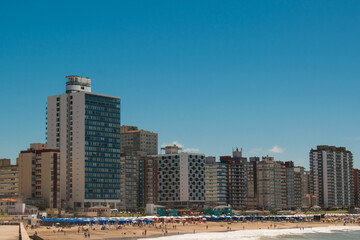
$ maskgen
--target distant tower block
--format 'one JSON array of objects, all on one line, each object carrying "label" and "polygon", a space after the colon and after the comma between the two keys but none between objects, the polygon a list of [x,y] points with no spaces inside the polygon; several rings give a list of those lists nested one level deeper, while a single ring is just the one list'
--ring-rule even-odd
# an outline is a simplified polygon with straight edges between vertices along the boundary
[{"label": "distant tower block", "polygon": [[66,93],[83,92],[91,92],[91,80],[90,78],[86,78],[73,75],[69,76],[67,76],[65,77],[69,80],[66,83]]},{"label": "distant tower block", "polygon": [[161,149],[161,150],[165,150],[165,154],[176,154],[181,150],[183,149],[174,144],[173,146],[166,146],[162,148]]}]

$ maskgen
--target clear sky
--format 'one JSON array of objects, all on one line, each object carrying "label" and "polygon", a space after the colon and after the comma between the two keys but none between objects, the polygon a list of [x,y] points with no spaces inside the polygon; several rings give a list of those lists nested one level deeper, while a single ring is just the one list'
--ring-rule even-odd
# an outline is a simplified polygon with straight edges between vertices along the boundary
[{"label": "clear sky", "polygon": [[322,144],[344,146],[353,152],[355,166],[359,168],[360,146],[359,78],[360,74],[360,1],[183,1],[12,1],[2,2],[0,10],[0,102],[1,106],[0,129],[0,158],[11,158],[14,162],[20,150],[26,149],[31,142],[45,142],[45,112],[47,96],[65,93],[65,75],[78,75],[92,78],[92,91],[98,93],[120,96],[122,100],[121,124],[132,125],[159,133],[159,144],[178,142],[183,146],[213,156],[230,155],[233,147],[243,148],[244,157],[270,155],[281,161],[293,160],[297,165],[308,167],[308,155],[311,148]]}]

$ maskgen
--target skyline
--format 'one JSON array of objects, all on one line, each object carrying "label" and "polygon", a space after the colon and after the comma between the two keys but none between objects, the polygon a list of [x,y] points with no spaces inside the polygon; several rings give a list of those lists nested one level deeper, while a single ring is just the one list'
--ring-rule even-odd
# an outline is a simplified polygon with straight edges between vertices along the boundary
[{"label": "skyline", "polygon": [[11,158],[13,164],[21,149],[26,149],[32,142],[45,142],[45,109],[47,96],[65,93],[65,76],[73,74],[92,78],[92,92],[121,97],[121,124],[134,126],[159,133],[159,148],[165,143],[179,142],[184,148],[197,149],[208,156],[231,155],[232,148],[242,148],[245,157],[270,155],[281,161],[292,161],[308,169],[310,149],[320,145],[344,146],[354,154],[354,167],[360,167],[357,159],[360,155],[359,113],[355,111],[355,104],[358,100],[359,72],[356,64],[360,59],[358,41],[360,34],[358,27],[360,3],[353,1],[344,2],[338,1],[271,2],[261,1],[241,2],[231,1],[227,4],[212,0],[206,4],[186,2],[174,3],[160,1],[155,4],[144,2],[121,2],[110,1],[105,4],[83,2],[55,4],[45,2],[23,3],[22,7],[6,2],[0,16],[3,32],[0,36],[0,66],[1,108],[3,112],[1,122],[0,158]]}]

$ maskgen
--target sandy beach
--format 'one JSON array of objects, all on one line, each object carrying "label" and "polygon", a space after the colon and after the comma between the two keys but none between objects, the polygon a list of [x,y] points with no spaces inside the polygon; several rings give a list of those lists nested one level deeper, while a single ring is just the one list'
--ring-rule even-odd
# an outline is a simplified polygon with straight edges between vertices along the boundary
[{"label": "sandy beach", "polygon": [[[38,236],[46,240],[51,239],[98,239],[96,240],[104,239],[109,240],[124,239],[152,238],[156,237],[183,234],[209,232],[218,232],[244,230],[275,229],[305,228],[335,226],[344,226],[342,222],[333,223],[311,222],[297,222],[293,223],[289,222],[234,222],[230,223],[222,222],[197,222],[193,223],[167,223],[163,224],[159,223],[152,225],[138,226],[126,225],[121,229],[116,229],[116,226],[108,226],[109,230],[101,230],[101,226],[94,226],[87,231],[84,231],[78,227],[65,228],[57,227],[48,227],[42,226],[35,229],[27,229],[29,236],[34,234],[36,230]],[[348,223],[346,226],[360,226],[360,223]],[[85,236],[85,233],[90,233],[90,236]]]}]

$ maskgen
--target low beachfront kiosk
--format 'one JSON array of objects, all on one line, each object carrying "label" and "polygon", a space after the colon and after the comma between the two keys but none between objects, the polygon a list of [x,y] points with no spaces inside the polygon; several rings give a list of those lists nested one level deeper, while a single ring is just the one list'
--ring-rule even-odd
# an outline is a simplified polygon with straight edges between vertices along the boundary
[{"label": "low beachfront kiosk", "polygon": [[146,204],[146,208],[145,213],[149,215],[153,215],[155,214],[159,216],[165,216],[166,214],[166,208],[165,206],[150,204]]}]

